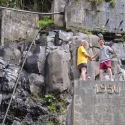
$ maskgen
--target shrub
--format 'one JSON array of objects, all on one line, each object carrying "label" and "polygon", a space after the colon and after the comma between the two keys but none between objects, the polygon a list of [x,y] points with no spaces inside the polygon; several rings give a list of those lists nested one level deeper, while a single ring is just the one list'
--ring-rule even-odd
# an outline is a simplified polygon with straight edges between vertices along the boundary
[{"label": "shrub", "polygon": [[54,23],[54,21],[50,19],[49,18],[48,16],[44,16],[43,19],[42,18],[39,22],[39,27],[42,29],[49,26],[49,25]]},{"label": "shrub", "polygon": [[115,0],[111,0],[110,2],[110,6],[114,8],[116,5],[116,4]]}]

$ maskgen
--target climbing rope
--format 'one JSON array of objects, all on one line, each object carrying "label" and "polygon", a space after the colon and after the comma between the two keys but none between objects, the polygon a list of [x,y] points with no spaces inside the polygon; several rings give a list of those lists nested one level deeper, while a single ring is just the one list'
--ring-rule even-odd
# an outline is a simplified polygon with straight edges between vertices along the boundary
[{"label": "climbing rope", "polygon": [[8,112],[13,98],[17,87],[20,76],[24,65],[27,57],[28,53],[30,50],[33,44],[35,44],[35,41],[41,29],[40,29],[36,35],[31,43],[31,44],[27,52],[26,52],[24,60],[22,65],[20,69],[20,71],[17,78],[13,91],[12,96],[11,94],[11,98],[8,105],[5,115],[3,120],[2,125],[4,125]]},{"label": "climbing rope", "polygon": [[[34,38],[27,52],[26,53],[23,63],[20,69],[20,72],[19,73],[14,87],[13,92],[11,96],[11,98],[8,105],[4,118],[2,122],[2,125],[4,125],[8,112],[12,101],[17,87],[20,76],[24,65],[27,57],[28,53],[30,50],[33,44],[34,44],[37,37],[41,29],[40,29]],[[23,10],[11,8],[5,7],[0,6],[0,9],[4,9],[16,11],[21,12],[29,13],[43,15],[49,15],[58,14],[62,14],[65,12],[59,12],[47,13],[35,12]]]}]

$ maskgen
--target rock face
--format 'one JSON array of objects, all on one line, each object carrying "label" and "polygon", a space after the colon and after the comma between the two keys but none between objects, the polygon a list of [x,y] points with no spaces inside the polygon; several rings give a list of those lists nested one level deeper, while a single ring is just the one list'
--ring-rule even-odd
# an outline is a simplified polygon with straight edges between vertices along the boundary
[{"label": "rock face", "polygon": [[[70,4],[68,4],[65,8],[65,20],[67,29],[77,29],[81,30],[85,29],[86,30],[88,29],[94,31],[92,30],[99,31],[103,31],[113,33],[124,33],[125,29],[123,28],[125,24],[124,19],[125,19],[124,12],[125,6],[124,7],[125,1],[123,0],[117,0],[113,1],[114,5],[113,7],[110,0],[103,2],[95,2],[83,0],[75,1],[71,0]],[[117,22],[116,20],[117,17]],[[122,11],[123,13],[121,13]]]},{"label": "rock face", "polygon": [[[43,72],[45,61],[45,47],[39,51],[35,51],[38,50],[34,45],[31,50],[32,52],[28,54],[27,55],[25,66],[24,65],[23,70],[21,70],[22,64],[26,55],[22,53],[22,50],[26,52],[28,44],[27,45],[26,43],[24,48],[22,43],[21,48],[20,46],[21,42],[19,43],[14,42],[16,43],[8,43],[0,48],[0,108],[0,123],[2,123],[3,118],[13,91],[14,87],[17,82],[17,87],[16,91],[13,96],[13,101],[11,105],[9,115],[12,113],[13,114],[13,118],[12,119],[8,117],[6,120],[6,125],[11,125],[32,124],[30,125],[42,123],[41,122],[39,116],[42,115],[48,114],[48,109],[42,105],[45,103],[41,100],[37,100],[37,104],[31,97],[31,95],[41,95],[43,94],[44,78],[42,70]],[[37,123],[34,123],[35,118],[37,121]],[[14,117],[18,117],[15,120]],[[18,83],[17,81],[18,78]]]},{"label": "rock face", "polygon": [[41,95],[42,91],[42,87],[44,82],[44,77],[40,75],[34,74],[33,73],[29,75],[30,89],[31,93],[35,95],[35,94],[40,95]]},{"label": "rock face", "polygon": [[[87,48],[87,52],[92,56],[94,54],[99,50],[98,41],[99,37],[95,35],[85,34],[81,32],[74,33],[72,32],[68,32],[62,30],[56,31],[57,35],[54,30],[46,36],[40,36],[40,39],[36,40],[34,44],[29,52],[28,49],[31,43],[24,41],[17,42],[13,43],[8,43],[4,46],[0,46],[0,106],[3,108],[0,108],[0,124],[2,121],[4,116],[15,85],[18,77],[19,77],[16,91],[13,96],[13,100],[5,123],[7,125],[23,124],[24,125],[30,124],[31,125],[38,125],[43,123],[44,125],[53,120],[52,115],[50,115],[50,110],[45,105],[45,101],[40,97],[46,94],[52,93],[57,94],[66,105],[67,106],[65,115],[63,114],[57,116],[56,118],[57,113],[54,113],[54,120],[61,124],[61,125],[72,124],[70,118],[72,117],[72,113],[71,108],[72,110],[73,81],[79,79],[79,72],[76,65],[77,57],[77,49],[81,44],[81,39],[86,39],[89,44]],[[114,43],[114,47],[116,51],[116,55],[112,55],[112,65],[113,77],[115,81],[125,81],[125,66],[124,43]],[[88,64],[87,75],[89,75],[92,81],[98,80],[99,72],[99,61],[89,61]],[[107,72],[105,72],[103,81],[108,81],[109,77]],[[106,41],[106,45],[110,46],[113,42]],[[62,107],[61,105],[58,105],[57,108]],[[23,62],[25,67],[22,67]]]},{"label": "rock face", "polygon": [[70,83],[70,62],[71,56],[70,58],[70,53],[67,53],[62,50],[57,49],[55,50],[48,55],[47,64],[47,70],[46,72],[47,76],[46,80],[47,78],[46,82],[48,83],[48,87],[49,91],[52,91],[57,90],[62,92],[63,91],[67,89]]}]

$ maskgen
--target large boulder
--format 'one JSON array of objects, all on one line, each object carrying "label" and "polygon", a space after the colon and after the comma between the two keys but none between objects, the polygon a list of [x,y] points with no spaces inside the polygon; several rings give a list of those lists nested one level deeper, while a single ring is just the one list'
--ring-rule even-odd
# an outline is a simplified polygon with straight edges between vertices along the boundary
[{"label": "large boulder", "polygon": [[0,57],[1,55],[6,63],[7,61],[8,65],[9,63],[14,64],[18,64],[19,65],[20,64],[22,55],[19,49],[15,48],[13,48],[10,46],[6,46],[5,48],[1,48],[0,51]]},{"label": "large boulder", "polygon": [[70,53],[67,53],[62,50],[57,49],[55,50],[50,53],[49,54],[47,60],[46,78],[46,83],[48,86],[48,91],[56,91],[54,90],[62,91],[67,89],[70,83],[70,70],[69,63],[71,56],[70,58]]},{"label": "large boulder", "polygon": [[92,47],[99,48],[99,44],[98,43],[99,37],[95,35],[89,34],[88,36],[88,40],[91,48]]},{"label": "large boulder", "polygon": [[45,46],[40,46],[36,47],[36,48],[33,53],[33,55],[29,56],[26,60],[24,67],[25,70],[30,73],[38,73],[43,75],[44,74],[44,70],[46,55],[46,50]]},{"label": "large boulder", "polygon": [[32,73],[29,75],[30,89],[31,93],[34,95],[41,95],[42,93],[43,86],[44,82],[44,77],[41,75],[36,74]]},{"label": "large boulder", "polygon": [[78,33],[70,39],[69,42],[70,47],[71,51],[75,49],[81,45],[81,40],[83,40],[83,39],[88,41],[89,39],[87,35],[83,33]]}]

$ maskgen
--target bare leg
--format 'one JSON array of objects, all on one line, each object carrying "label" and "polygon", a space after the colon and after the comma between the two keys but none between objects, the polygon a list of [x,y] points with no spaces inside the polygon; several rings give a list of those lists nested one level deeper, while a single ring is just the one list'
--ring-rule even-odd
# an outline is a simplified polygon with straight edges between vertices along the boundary
[{"label": "bare leg", "polygon": [[101,81],[102,81],[103,75],[103,70],[101,68],[99,72],[100,74],[99,76],[100,80]]},{"label": "bare leg", "polygon": [[113,81],[111,68],[107,68],[109,75],[110,81]]},{"label": "bare leg", "polygon": [[80,80],[84,80],[85,82],[86,78],[86,67],[83,67],[81,70]]},{"label": "bare leg", "polygon": [[90,81],[92,79],[90,78],[92,77],[88,76],[86,77],[87,81]]}]

